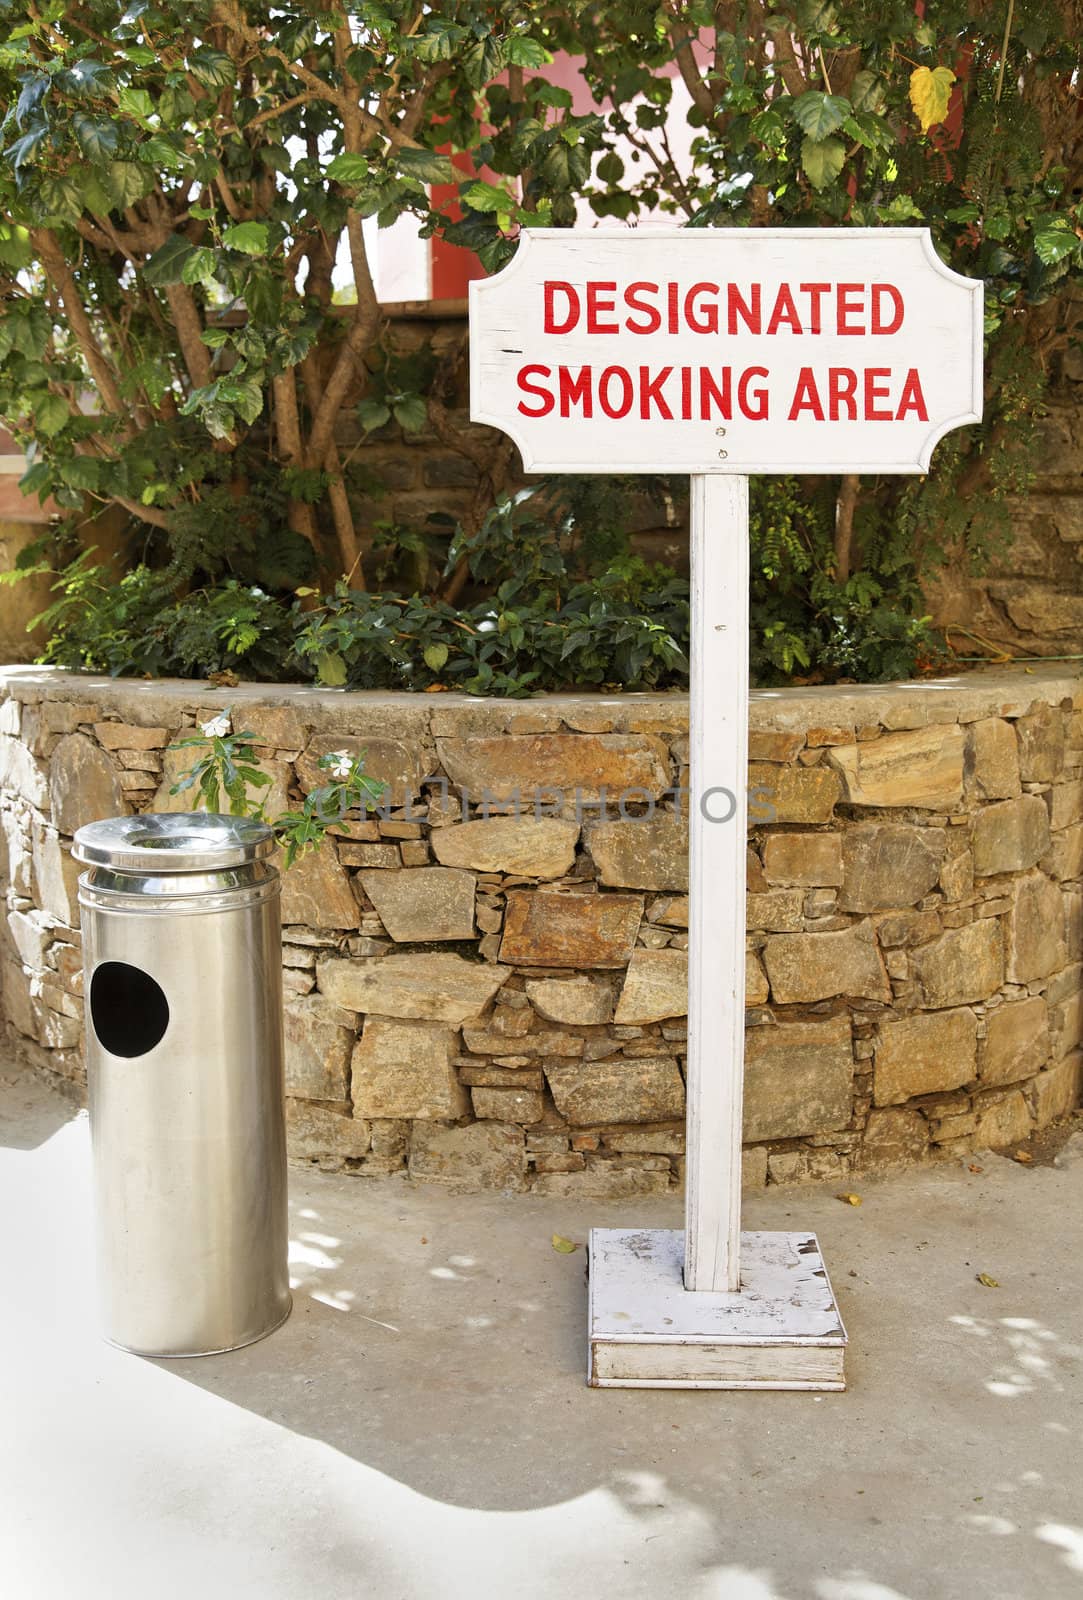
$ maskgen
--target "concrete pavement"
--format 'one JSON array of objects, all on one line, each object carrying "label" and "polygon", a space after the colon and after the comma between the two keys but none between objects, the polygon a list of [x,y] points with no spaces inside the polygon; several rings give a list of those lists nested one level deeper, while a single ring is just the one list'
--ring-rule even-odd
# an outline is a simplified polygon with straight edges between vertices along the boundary
[{"label": "concrete pavement", "polygon": [[1083,1589],[1083,1266],[1079,1222],[1083,1190],[1083,1134],[1076,1134],[1055,1166],[1024,1167],[998,1156],[859,1183],[861,1207],[840,1204],[829,1187],[765,1190],[747,1202],[746,1227],[817,1229],[850,1335],[846,1395],[593,1391],[585,1387],[585,1255],[554,1252],[552,1233],[583,1241],[589,1225],[680,1225],[680,1207],[665,1198],[609,1205],[477,1196],[292,1168],[293,1316],[272,1338],[229,1356],[170,1362],[129,1357],[105,1345],[94,1330],[86,1120],[48,1090],[12,1072],[0,1084],[0,1215],[4,1216],[3,1423],[0,1451],[0,1571],[6,1600],[220,1600],[466,1600],[549,1600],[561,1594],[725,1600],[1067,1600]]}]

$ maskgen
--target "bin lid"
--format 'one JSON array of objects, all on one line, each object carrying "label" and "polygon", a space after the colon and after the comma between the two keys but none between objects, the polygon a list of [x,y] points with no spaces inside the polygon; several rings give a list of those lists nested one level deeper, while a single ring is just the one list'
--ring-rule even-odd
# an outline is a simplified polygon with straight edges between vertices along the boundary
[{"label": "bin lid", "polygon": [[277,844],[271,827],[252,818],[200,812],[161,814],[152,813],[107,819],[85,825],[75,833],[72,856],[85,865],[106,867],[118,872],[159,873],[170,876],[186,872],[212,871],[238,866],[272,855]]}]

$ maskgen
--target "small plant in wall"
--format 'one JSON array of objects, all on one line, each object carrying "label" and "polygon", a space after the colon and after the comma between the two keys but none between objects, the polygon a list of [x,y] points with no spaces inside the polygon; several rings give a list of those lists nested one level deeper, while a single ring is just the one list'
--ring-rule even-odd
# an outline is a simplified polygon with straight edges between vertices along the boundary
[{"label": "small plant in wall", "polygon": [[256,753],[257,736],[251,731],[232,732],[230,707],[199,725],[199,734],[176,742],[171,748],[202,752],[171,788],[173,796],[195,790],[209,812],[222,812],[227,801],[229,814],[251,816],[270,824],[284,852],[286,869],[291,866],[298,856],[322,844],[328,833],[334,830],[347,836],[351,813],[372,811],[383,798],[385,786],[365,775],[363,758],[342,750],[326,753],[317,763],[329,780],[308,793],[300,811],[287,811],[270,820],[265,815],[266,799],[258,800],[249,791],[268,788],[271,782]]}]

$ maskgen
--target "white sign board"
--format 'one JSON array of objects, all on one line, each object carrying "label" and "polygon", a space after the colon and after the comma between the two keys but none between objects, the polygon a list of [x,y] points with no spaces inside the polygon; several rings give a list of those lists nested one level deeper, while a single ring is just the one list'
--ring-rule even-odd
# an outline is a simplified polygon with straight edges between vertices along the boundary
[{"label": "white sign board", "polygon": [[472,418],[511,435],[529,472],[915,473],[927,471],[935,444],[951,428],[981,420],[983,287],[944,266],[926,229],[849,229],[669,229],[638,232],[543,230],[523,232],[515,258],[499,275],[470,284]]},{"label": "white sign board", "polygon": [[[531,472],[685,472],[691,474],[690,835],[686,1213],[682,1267],[680,1237],[661,1230],[592,1230],[590,1256],[590,1381],[601,1386],[840,1389],[846,1336],[814,1235],[739,1231],[745,1006],[746,768],[748,749],[748,476],[757,473],[909,473],[927,471],[935,443],[951,428],[981,420],[983,289],[939,261],[927,230],[670,230],[646,232],[524,232],[516,256],[502,274],[470,285],[471,416],[511,435]],[[700,799],[727,787],[736,799],[725,825],[704,810]]]}]

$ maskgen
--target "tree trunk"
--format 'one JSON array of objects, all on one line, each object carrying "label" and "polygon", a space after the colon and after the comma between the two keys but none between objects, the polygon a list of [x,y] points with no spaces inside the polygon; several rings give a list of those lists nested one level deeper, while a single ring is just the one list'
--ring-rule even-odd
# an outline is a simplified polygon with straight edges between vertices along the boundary
[{"label": "tree trunk", "polygon": [[842,477],[836,508],[836,521],[834,539],[836,581],[842,586],[850,579],[852,567],[852,549],[854,516],[859,492],[859,477],[855,474],[849,474]]},{"label": "tree trunk", "polygon": [[[276,438],[279,454],[287,466],[299,469],[303,466],[303,447],[297,398],[295,372],[292,368],[274,377],[272,387]],[[290,498],[288,504],[288,525],[311,545],[319,562],[319,551],[315,518],[312,505],[296,498]]]}]

